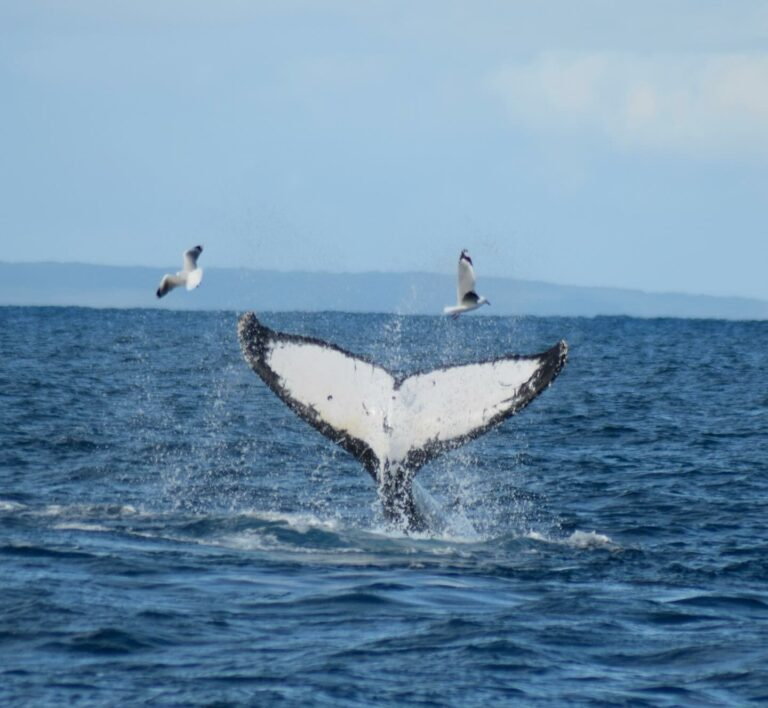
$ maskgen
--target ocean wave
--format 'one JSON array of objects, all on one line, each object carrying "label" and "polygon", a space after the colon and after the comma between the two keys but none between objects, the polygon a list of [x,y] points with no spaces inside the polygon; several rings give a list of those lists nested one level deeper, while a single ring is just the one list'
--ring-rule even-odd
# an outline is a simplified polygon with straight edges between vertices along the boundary
[{"label": "ocean wave", "polygon": [[313,529],[320,529],[333,532],[339,531],[344,527],[338,518],[328,518],[324,519],[307,512],[299,512],[295,513],[251,510],[241,511],[237,515],[273,523],[283,523],[299,533],[306,533]]},{"label": "ocean wave", "polygon": [[50,504],[37,509],[27,508],[31,514],[46,517],[65,517],[70,518],[75,517],[80,518],[84,517],[115,518],[139,515],[137,508],[129,504],[74,504],[70,505]]},{"label": "ocean wave", "polygon": [[557,538],[535,531],[530,531],[524,536],[535,541],[559,545],[563,545],[579,549],[587,549],[606,548],[612,550],[617,550],[621,547],[612,540],[609,536],[592,531],[588,532],[577,530],[564,538]]},{"label": "ocean wave", "polygon": [[5,512],[14,512],[22,510],[28,508],[23,504],[18,502],[7,500],[0,500],[0,513]]},{"label": "ocean wave", "polygon": [[114,530],[109,527],[99,524],[79,522],[63,522],[53,526],[54,530],[71,531],[100,532],[110,532]]}]

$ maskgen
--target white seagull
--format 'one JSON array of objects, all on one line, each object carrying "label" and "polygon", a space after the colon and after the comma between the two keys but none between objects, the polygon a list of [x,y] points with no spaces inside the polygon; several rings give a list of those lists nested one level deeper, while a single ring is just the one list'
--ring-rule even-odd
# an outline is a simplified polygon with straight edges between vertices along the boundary
[{"label": "white seagull", "polygon": [[457,305],[445,307],[443,312],[457,318],[461,313],[470,311],[478,308],[485,304],[491,304],[484,296],[479,296],[475,291],[475,276],[471,259],[466,248],[460,254],[458,265]]},{"label": "white seagull", "polygon": [[197,266],[197,260],[203,250],[202,245],[198,245],[193,248],[186,251],[183,255],[183,269],[174,275],[170,274],[164,275],[156,292],[157,297],[161,298],[173,289],[185,284],[187,290],[191,290],[199,286],[203,275],[203,270]]}]

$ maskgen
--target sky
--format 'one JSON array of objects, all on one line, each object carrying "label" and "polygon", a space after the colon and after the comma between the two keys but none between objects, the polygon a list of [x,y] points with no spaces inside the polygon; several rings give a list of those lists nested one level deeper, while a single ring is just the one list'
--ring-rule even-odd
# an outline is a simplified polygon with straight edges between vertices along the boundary
[{"label": "sky", "polygon": [[768,2],[691,0],[384,1],[133,0],[129,2],[6,0],[0,6],[0,255],[3,261],[68,261],[165,267],[179,264],[182,250],[203,243],[202,266],[345,272],[386,271],[454,272],[459,251],[469,247],[478,273],[565,284],[768,298]]}]

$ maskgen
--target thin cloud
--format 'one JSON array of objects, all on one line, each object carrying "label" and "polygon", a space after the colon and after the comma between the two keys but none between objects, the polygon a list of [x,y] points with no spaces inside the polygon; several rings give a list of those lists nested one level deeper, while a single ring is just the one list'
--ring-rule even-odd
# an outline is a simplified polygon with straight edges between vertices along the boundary
[{"label": "thin cloud", "polygon": [[648,56],[617,53],[542,54],[527,62],[508,65],[495,72],[488,81],[491,91],[502,99],[512,120],[533,130],[571,134],[590,132],[600,134],[624,149],[651,149],[692,153],[714,157],[757,155],[762,159],[768,158],[768,52]]}]

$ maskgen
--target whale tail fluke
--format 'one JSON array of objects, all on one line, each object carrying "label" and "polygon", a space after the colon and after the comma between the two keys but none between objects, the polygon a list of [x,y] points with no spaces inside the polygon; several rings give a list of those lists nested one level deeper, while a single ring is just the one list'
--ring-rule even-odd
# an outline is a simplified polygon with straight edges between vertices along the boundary
[{"label": "whale tail fluke", "polygon": [[525,407],[554,380],[566,362],[568,349],[564,340],[544,352],[533,355],[509,355],[485,361],[441,368],[405,376],[395,375],[377,364],[322,340],[275,331],[261,324],[253,313],[247,313],[239,319],[238,334],[245,359],[262,380],[294,413],[358,459],[377,483],[386,516],[404,519],[411,529],[422,524],[412,492],[413,477],[420,467],[439,455],[480,436]]}]

